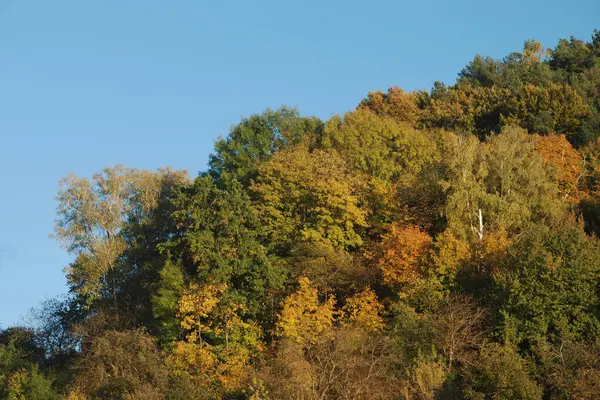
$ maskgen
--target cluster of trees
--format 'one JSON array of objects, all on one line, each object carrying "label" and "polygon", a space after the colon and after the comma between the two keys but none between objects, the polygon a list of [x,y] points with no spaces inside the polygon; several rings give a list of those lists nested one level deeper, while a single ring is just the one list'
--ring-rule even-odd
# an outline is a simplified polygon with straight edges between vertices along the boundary
[{"label": "cluster of trees", "polygon": [[591,41],[561,40],[554,50],[546,50],[536,41],[526,41],[523,51],[499,60],[478,56],[462,70],[454,86],[437,85],[429,92],[404,93],[399,87],[369,94],[352,112],[326,121],[302,116],[287,107],[246,117],[217,143],[207,171],[190,180],[185,172],[163,169],[155,172],[119,167],[108,168],[89,179],[70,176],[61,182],[55,236],[75,257],[67,272],[71,295],[41,305],[36,329],[12,328],[0,332],[0,397],[10,399],[494,399],[597,399],[600,393],[600,151],[600,32],[595,31]]}]

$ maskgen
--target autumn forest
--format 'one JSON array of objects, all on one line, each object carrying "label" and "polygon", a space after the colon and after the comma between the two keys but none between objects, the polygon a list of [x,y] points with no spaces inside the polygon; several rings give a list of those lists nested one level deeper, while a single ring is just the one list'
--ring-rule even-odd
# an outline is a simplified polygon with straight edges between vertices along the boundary
[{"label": "autumn forest", "polygon": [[268,109],[240,120],[226,137],[217,140],[206,170],[191,178],[186,171],[164,169],[153,171],[111,165],[90,178],[69,175],[60,182],[54,236],[73,257],[66,271],[70,294],[45,302],[31,312],[36,322],[33,327],[12,327],[0,331],[0,398],[13,400],[182,399],[600,399],[600,49],[600,31],[594,31],[589,40],[563,39],[552,50],[531,39],[518,51],[499,59],[476,55],[460,72],[454,85],[436,83],[430,91],[407,92],[397,87],[369,93],[351,112],[325,120],[302,115],[294,108]]}]

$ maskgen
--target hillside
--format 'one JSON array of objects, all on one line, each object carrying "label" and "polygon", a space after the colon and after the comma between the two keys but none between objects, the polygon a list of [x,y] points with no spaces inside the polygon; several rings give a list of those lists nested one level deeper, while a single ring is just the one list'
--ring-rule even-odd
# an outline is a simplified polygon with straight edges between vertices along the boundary
[{"label": "hillside", "polygon": [[600,397],[600,178],[600,31],[595,31],[590,41],[564,38],[551,50],[536,41],[526,41],[522,50],[499,60],[477,55],[458,75],[455,85],[436,83],[430,91],[406,92],[397,87],[370,93],[351,112],[323,121],[286,106],[245,117],[216,143],[207,170],[192,178],[184,171],[169,169],[150,171],[117,166],[104,169],[89,179],[70,175],[61,182],[54,236],[74,257],[66,271],[70,296],[46,302],[35,312],[39,328],[13,327],[0,332],[0,398],[5,399],[464,399],[596,399]]}]

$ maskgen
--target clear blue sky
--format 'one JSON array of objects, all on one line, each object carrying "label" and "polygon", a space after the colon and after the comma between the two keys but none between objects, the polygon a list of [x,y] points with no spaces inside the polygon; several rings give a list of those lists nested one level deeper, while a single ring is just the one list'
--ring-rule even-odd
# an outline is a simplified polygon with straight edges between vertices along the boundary
[{"label": "clear blue sky", "polygon": [[153,169],[168,165],[189,170],[194,174],[204,169],[215,138],[226,133],[241,116],[286,104],[299,107],[301,112],[323,118],[350,110],[370,91],[397,85],[409,90],[431,87],[435,79],[451,83],[459,70],[477,53],[499,57],[521,49],[524,39],[535,38],[552,47],[559,38],[572,35],[589,40],[594,28],[600,28],[600,4],[599,0],[459,1],[312,1],[95,0],[0,0],[0,327],[20,323],[32,305],[66,291],[63,269],[71,259],[49,236],[54,222],[56,183],[70,171],[86,177],[106,166],[120,163],[132,167]]}]

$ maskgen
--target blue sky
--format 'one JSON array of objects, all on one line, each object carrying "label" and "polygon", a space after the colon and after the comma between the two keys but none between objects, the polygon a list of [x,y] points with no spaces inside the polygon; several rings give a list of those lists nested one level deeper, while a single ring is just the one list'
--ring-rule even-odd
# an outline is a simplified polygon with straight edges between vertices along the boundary
[{"label": "blue sky", "polygon": [[396,85],[408,90],[429,89],[436,79],[452,84],[461,68],[477,53],[499,57],[521,49],[524,39],[535,38],[552,47],[560,37],[574,36],[589,39],[594,28],[599,28],[600,4],[597,0],[461,1],[305,1],[97,0],[0,0],[0,311],[0,327],[20,323],[33,305],[66,291],[63,269],[71,259],[50,237],[55,214],[57,182],[69,172],[86,177],[108,165],[121,164],[132,167],[153,169],[169,165],[195,173],[204,169],[215,138],[225,134],[242,116],[285,104],[299,107],[300,112],[325,118],[352,109],[368,92]]}]

